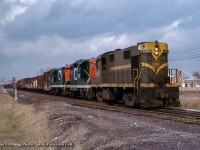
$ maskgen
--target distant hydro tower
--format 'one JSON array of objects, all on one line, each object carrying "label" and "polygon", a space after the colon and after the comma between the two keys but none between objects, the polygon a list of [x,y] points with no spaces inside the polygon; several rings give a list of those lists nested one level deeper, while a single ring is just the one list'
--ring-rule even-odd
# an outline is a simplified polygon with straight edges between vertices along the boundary
[{"label": "distant hydro tower", "polygon": [[191,79],[195,78],[189,73],[183,70],[182,71],[183,73],[187,75],[187,77],[189,77]]},{"label": "distant hydro tower", "polygon": [[12,82],[15,83],[16,81],[16,77],[12,77]]}]

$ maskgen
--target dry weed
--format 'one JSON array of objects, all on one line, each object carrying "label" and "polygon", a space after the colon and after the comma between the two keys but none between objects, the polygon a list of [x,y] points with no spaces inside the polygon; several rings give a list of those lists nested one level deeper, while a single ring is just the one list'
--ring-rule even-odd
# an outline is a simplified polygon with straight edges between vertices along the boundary
[{"label": "dry weed", "polygon": [[107,136],[105,133],[99,132],[97,132],[94,134],[87,140],[82,144],[82,147],[84,147],[84,149],[99,149],[97,148],[103,146],[99,144],[103,142],[106,140]]},{"label": "dry weed", "polygon": [[[52,149],[54,148],[46,147],[39,147],[35,144],[40,144],[49,143],[50,136],[47,129],[47,120],[44,116],[40,114],[36,114],[35,110],[31,105],[27,106],[20,104],[19,104],[12,98],[6,94],[1,91],[0,92],[0,134],[0,143],[5,145],[3,147],[1,144],[1,148],[5,149],[9,149],[18,148],[15,146],[12,147],[12,145],[18,144],[19,147],[21,145],[20,149],[41,149],[39,150],[46,149]],[[24,145],[27,144],[27,146]]]},{"label": "dry weed", "polygon": [[191,109],[195,109],[200,110],[200,94],[198,95],[197,93],[191,92],[182,92],[180,96],[181,107],[182,106],[184,108]]},{"label": "dry weed", "polygon": [[100,147],[96,148],[96,150],[100,150],[109,149],[118,149],[122,146],[127,144],[127,142],[124,142],[116,140],[117,141],[111,141],[111,142],[104,145]]},{"label": "dry weed", "polygon": [[181,106],[184,108],[189,109],[193,109],[200,110],[200,99],[192,99],[194,100],[188,99],[182,99],[181,102]]},{"label": "dry weed", "polygon": [[73,145],[75,150],[76,149],[81,149],[82,146],[81,146],[84,141],[85,137],[86,134],[89,133],[89,129],[83,124],[78,124],[73,126],[67,130],[68,139]]}]

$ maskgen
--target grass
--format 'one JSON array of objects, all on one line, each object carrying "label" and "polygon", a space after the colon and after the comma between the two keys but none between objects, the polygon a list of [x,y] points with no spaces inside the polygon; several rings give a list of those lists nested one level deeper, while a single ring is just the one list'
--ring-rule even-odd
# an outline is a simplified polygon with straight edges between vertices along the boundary
[{"label": "grass", "polygon": [[200,110],[200,99],[191,99],[193,100],[189,99],[181,99],[180,103],[181,101],[181,105],[183,108],[192,109]]},{"label": "grass", "polygon": [[[124,142],[116,140],[112,140],[108,142],[104,142],[106,143],[103,145],[99,145],[99,141],[100,143],[103,141],[108,138],[108,137],[107,133],[92,133],[89,128],[88,128],[86,124],[82,123],[78,124],[75,124],[70,128],[66,131],[66,133],[68,141],[72,143],[74,147],[73,148],[74,150],[91,149],[96,149],[100,150],[109,149],[117,149],[126,144],[126,142]],[[88,140],[87,135],[92,135]]]},{"label": "grass", "polygon": [[200,110],[200,94],[198,95],[199,94],[192,92],[194,93],[190,92],[183,92],[180,94],[180,98],[181,106],[184,108],[191,109],[195,109]]},{"label": "grass", "polygon": [[[48,130],[47,131],[48,122],[45,116],[41,114],[37,114],[34,108],[35,107],[19,104],[12,98],[2,91],[0,91],[0,142],[1,146],[0,149],[4,149],[6,150],[13,149],[13,147],[17,149],[23,150],[28,149],[42,150],[43,149],[52,149],[54,148],[46,147],[40,147],[34,145],[37,143],[41,144],[45,143],[49,143],[50,139],[50,136]],[[21,147],[12,146],[16,144],[23,146]],[[30,145],[30,147],[26,147],[24,146],[25,144]],[[7,145],[9,144],[10,146]]]},{"label": "grass", "polygon": [[68,129],[66,133],[67,133],[68,137],[68,139],[72,144],[73,142],[74,148],[72,148],[76,150],[81,149],[82,149],[82,143],[84,143],[85,136],[88,132],[89,134],[89,130],[84,124],[80,123],[82,124],[77,124]]}]

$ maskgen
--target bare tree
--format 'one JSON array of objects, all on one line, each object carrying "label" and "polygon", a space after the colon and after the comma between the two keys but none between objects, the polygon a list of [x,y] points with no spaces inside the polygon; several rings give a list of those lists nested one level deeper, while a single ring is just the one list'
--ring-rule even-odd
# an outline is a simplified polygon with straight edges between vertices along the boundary
[{"label": "bare tree", "polygon": [[39,71],[38,75],[42,75],[43,73],[48,71],[53,69],[51,68],[40,68]]},{"label": "bare tree", "polygon": [[192,74],[192,76],[198,79],[200,79],[200,72],[198,71],[194,71]]},{"label": "bare tree", "polygon": [[2,78],[1,81],[3,83],[5,83],[5,78]]}]

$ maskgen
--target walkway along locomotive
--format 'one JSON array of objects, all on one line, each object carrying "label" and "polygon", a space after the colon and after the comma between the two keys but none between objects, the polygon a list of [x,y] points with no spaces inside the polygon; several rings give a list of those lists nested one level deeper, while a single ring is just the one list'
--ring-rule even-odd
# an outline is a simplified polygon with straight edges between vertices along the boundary
[{"label": "walkway along locomotive", "polygon": [[44,73],[43,75],[32,78],[23,79],[18,81],[18,88],[29,90],[34,90],[64,95],[65,96],[76,96],[84,98],[95,99],[99,101],[107,101],[112,102],[123,101],[128,106],[156,107],[176,106],[180,106],[179,95],[179,85],[177,82],[178,76],[177,69],[168,69],[168,44],[156,41],[154,42],[142,42],[130,47],[123,49],[118,49],[101,54],[95,59],[81,59],[70,65],[67,65],[61,68],[52,70]]}]

